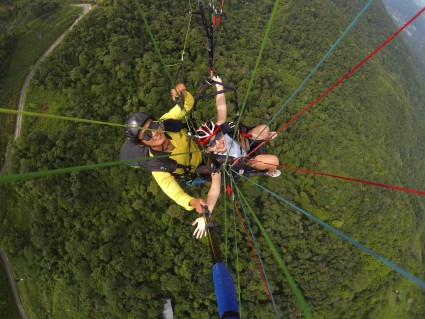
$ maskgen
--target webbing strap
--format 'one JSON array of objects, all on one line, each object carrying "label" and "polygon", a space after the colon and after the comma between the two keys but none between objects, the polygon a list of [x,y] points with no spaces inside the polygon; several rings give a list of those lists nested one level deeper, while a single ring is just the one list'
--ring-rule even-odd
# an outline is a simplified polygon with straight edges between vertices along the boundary
[{"label": "webbing strap", "polygon": [[[207,65],[210,69],[210,73],[212,74],[214,63],[214,27],[216,27],[211,24],[208,24],[206,19],[205,12],[204,4],[202,0],[198,0],[199,13],[200,13],[203,25],[208,39],[208,43],[207,50],[208,52]],[[210,11],[210,18],[211,16],[211,9]]]},{"label": "webbing strap", "polygon": [[[195,100],[193,108],[194,111],[199,100],[203,100],[214,97],[214,96],[225,93],[230,92],[234,92],[234,97],[233,102],[235,106],[235,111],[238,116],[239,114],[239,108],[238,104],[237,91],[235,86],[233,86],[220,82],[214,80],[210,78],[209,78],[204,81],[206,82],[202,87],[197,93],[195,97]],[[217,84],[223,86],[223,90],[216,91],[208,93],[206,93],[207,89],[211,87],[211,86]]]}]

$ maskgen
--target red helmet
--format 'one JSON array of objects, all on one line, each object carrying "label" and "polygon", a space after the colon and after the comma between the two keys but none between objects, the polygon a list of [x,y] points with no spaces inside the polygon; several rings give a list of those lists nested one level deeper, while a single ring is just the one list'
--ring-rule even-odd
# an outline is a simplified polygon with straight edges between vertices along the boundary
[{"label": "red helmet", "polygon": [[212,122],[213,121],[207,121],[197,128],[194,136],[197,143],[201,145],[205,145],[216,133],[220,131],[220,125]]}]

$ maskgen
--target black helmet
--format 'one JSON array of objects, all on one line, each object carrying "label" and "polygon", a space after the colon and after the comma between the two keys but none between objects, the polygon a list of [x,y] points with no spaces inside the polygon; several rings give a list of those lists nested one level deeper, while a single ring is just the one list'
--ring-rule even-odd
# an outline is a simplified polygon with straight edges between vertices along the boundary
[{"label": "black helmet", "polygon": [[135,111],[128,116],[125,122],[125,125],[133,126],[135,127],[126,127],[125,130],[126,138],[136,144],[140,144],[140,139],[138,138],[138,134],[140,130],[140,127],[142,127],[148,119],[154,119],[154,117],[148,113],[139,111]]}]

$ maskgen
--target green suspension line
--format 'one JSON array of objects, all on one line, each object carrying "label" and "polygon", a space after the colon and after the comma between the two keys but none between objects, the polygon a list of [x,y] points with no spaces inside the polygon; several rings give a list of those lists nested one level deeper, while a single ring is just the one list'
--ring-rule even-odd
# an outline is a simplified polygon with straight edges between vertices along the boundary
[{"label": "green suspension line", "polygon": [[262,233],[274,257],[280,266],[286,278],[288,283],[293,291],[298,302],[304,313],[305,318],[312,319],[313,317],[310,310],[308,305],[305,300],[300,290],[297,286],[294,280],[288,270],[286,266],[284,261],[280,255],[260,221],[250,205],[246,199],[242,194],[237,186],[235,185],[239,195],[246,205]]},{"label": "green suspension line", "polygon": [[[72,122],[78,122],[91,124],[111,126],[118,127],[122,127],[126,128],[127,127],[143,129],[143,127],[114,123],[95,120],[91,120],[79,118],[62,116],[53,114],[41,113],[25,111],[21,111],[8,109],[0,108],[0,113],[5,113],[17,115],[19,114],[24,115],[38,117],[42,117],[51,119],[71,121]],[[153,129],[145,128],[147,130],[151,130]],[[166,132],[170,132],[168,131],[163,131]]]},{"label": "green suspension line", "polygon": [[[99,163],[95,164],[79,166],[50,170],[35,172],[17,174],[7,175],[0,176],[0,184],[11,182],[33,179],[37,178],[76,172],[88,170],[93,170],[101,168],[111,167],[120,165],[135,161],[136,160],[141,161],[145,161],[153,158],[151,157],[144,157],[142,158],[133,159],[127,160],[123,160],[112,162]],[[155,158],[162,158],[187,154],[199,152],[198,150],[194,152],[178,153],[179,154],[165,155],[155,156]]]}]

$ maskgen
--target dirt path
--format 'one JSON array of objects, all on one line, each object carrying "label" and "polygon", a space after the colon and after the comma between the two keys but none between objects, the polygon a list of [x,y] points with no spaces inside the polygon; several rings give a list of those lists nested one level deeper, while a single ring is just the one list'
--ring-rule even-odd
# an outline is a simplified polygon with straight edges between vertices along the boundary
[{"label": "dirt path", "polygon": [[[93,7],[89,4],[75,4],[74,6],[82,7],[83,11],[72,25],[51,45],[42,55],[32,67],[24,82],[24,83],[20,91],[18,103],[17,108],[18,111],[22,111],[24,109],[24,105],[25,97],[29,84],[33,77],[36,70],[44,59],[56,48],[65,37],[73,28],[89,11],[95,7],[94,5]],[[21,131],[22,121],[22,115],[18,114],[17,116],[14,135],[14,142],[19,136]],[[5,161],[0,170],[0,175],[3,175],[5,171],[7,163]]]},{"label": "dirt path", "polygon": [[[60,44],[65,37],[73,28],[92,8],[90,4],[76,4],[75,6],[83,7],[83,11],[74,23],[53,43],[42,55],[37,61],[31,69],[25,80],[20,92],[17,109],[18,111],[22,111],[24,108],[24,104],[26,92],[28,88],[29,84],[33,77],[36,70],[44,59]],[[22,121],[22,115],[18,113],[17,117],[14,136],[14,142],[19,136],[21,131]]]}]

